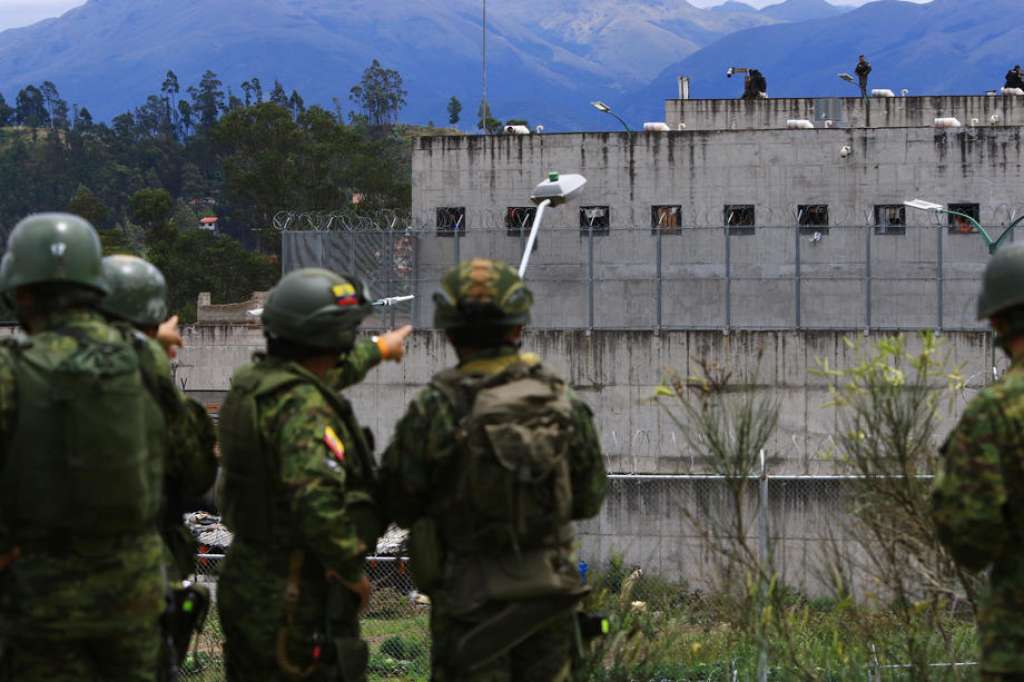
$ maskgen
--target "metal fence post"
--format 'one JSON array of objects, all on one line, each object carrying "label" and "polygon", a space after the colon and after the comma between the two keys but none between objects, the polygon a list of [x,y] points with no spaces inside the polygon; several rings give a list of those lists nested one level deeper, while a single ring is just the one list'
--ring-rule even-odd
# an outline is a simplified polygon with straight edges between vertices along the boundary
[{"label": "metal fence post", "polygon": [[655,334],[660,334],[663,323],[663,269],[662,257],[663,253],[662,230],[659,225],[657,229],[656,254],[656,325]]},{"label": "metal fence post", "polygon": [[801,326],[802,316],[802,306],[801,291],[802,287],[801,256],[801,250],[800,227],[795,228],[795,256],[794,279],[795,321],[795,326],[798,330]]},{"label": "metal fence post", "polygon": [[587,333],[588,335],[593,331],[594,325],[594,258],[593,227],[592,220],[588,220],[588,276],[588,314]]},{"label": "metal fence post", "polygon": [[454,265],[458,265],[461,260],[460,255],[460,234],[461,232],[460,225],[456,224],[454,227]]},{"label": "metal fence post", "polygon": [[[385,252],[387,257],[386,262],[386,297],[390,297],[394,295],[393,289],[394,281],[395,259],[395,251],[393,229],[388,229],[385,234],[386,238],[386,245]],[[395,306],[389,306],[390,330],[395,328],[396,313]]]},{"label": "metal fence post", "polygon": [[728,332],[731,328],[732,317],[731,284],[731,242],[729,232],[729,226],[724,226],[723,230],[725,241],[725,331]]},{"label": "metal fence post", "polygon": [[[761,567],[762,581],[761,589],[763,598],[769,588],[768,581],[768,574],[771,563],[770,555],[768,507],[769,497],[768,475],[765,452],[762,448],[759,453],[761,470],[759,480],[758,504],[759,508],[758,523],[758,550]],[[758,682],[767,682],[769,666],[767,644],[762,640],[758,662]]]},{"label": "metal fence post", "polygon": [[944,231],[941,225],[938,228],[937,249],[937,330],[941,332],[944,327],[944,266],[943,262],[944,258],[943,251]]},{"label": "metal fence post", "polygon": [[865,226],[865,302],[866,306],[865,311],[865,328],[868,332],[872,325],[872,254],[871,243],[872,231],[870,227]]}]

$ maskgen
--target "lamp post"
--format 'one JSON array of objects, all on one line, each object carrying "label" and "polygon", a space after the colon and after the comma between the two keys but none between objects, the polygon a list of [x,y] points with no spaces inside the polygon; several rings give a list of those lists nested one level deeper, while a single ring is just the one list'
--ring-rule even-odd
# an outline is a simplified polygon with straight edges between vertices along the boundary
[{"label": "lamp post", "polygon": [[1024,216],[1019,217],[1008,226],[998,238],[992,239],[987,230],[974,218],[966,213],[949,210],[938,204],[919,199],[904,201],[904,205],[910,208],[955,216],[962,218],[970,222],[984,240],[990,254],[994,254],[1017,225],[1024,221]]},{"label": "lamp post", "polygon": [[594,108],[601,112],[609,114],[617,119],[622,125],[627,133],[631,133],[633,132],[625,121],[613,111],[611,109],[607,104],[601,101],[594,101],[590,103]]}]

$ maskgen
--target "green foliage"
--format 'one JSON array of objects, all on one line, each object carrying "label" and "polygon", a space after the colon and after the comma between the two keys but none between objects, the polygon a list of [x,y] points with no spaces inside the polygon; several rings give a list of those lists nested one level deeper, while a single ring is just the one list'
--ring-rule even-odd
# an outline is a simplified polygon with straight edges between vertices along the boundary
[{"label": "green foliage", "polygon": [[36,128],[50,124],[50,116],[46,106],[42,91],[34,86],[30,85],[18,92],[16,103],[16,122],[20,125]]},{"label": "green foliage", "polygon": [[105,224],[110,211],[106,205],[84,185],[80,184],[66,207],[69,212],[81,216],[98,229],[102,228]]},{"label": "green foliage", "polygon": [[10,126],[14,120],[15,110],[8,105],[3,95],[0,93],[0,127]]},{"label": "green foliage", "polygon": [[233,302],[245,300],[255,291],[269,289],[278,279],[280,270],[277,258],[246,251],[236,239],[199,229],[180,230],[171,227],[147,249],[146,257],[163,272],[168,282],[168,302],[171,312],[182,316],[184,322],[195,321],[198,293],[210,291],[215,302]]},{"label": "green foliage", "polygon": [[478,107],[477,118],[477,129],[482,130],[487,133],[491,134],[495,134],[500,132],[502,128],[502,122],[493,117],[489,104],[483,100]]},{"label": "green foliage", "polygon": [[447,105],[448,121],[450,125],[456,125],[459,123],[462,109],[462,103],[453,95],[450,99]]},{"label": "green foliage", "polygon": [[155,229],[165,225],[169,221],[173,208],[173,201],[168,190],[147,188],[137,191],[132,196],[129,203],[129,208],[132,220],[149,230]]},{"label": "green foliage", "polygon": [[349,97],[361,110],[367,121],[374,127],[386,126],[395,122],[399,113],[406,103],[406,92],[403,87],[402,77],[396,70],[384,68],[376,58],[364,71],[360,83],[351,88]]}]

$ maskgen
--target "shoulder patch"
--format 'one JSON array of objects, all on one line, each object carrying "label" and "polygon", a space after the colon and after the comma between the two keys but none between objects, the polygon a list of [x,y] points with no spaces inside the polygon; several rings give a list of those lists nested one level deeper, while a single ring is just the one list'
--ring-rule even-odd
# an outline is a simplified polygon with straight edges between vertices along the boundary
[{"label": "shoulder patch", "polygon": [[331,426],[326,426],[324,430],[323,441],[335,459],[339,462],[345,462],[345,450],[344,445]]}]

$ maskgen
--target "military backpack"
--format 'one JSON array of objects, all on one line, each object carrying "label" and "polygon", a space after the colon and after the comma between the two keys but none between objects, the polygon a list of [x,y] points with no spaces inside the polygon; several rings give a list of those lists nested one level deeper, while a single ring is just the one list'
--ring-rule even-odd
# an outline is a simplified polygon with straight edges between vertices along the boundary
[{"label": "military backpack", "polygon": [[518,550],[558,544],[559,531],[571,521],[572,503],[569,452],[574,432],[573,409],[563,381],[540,366],[518,362],[496,375],[484,376],[467,375],[454,370],[439,374],[431,384],[451,401],[460,419],[455,436],[461,459],[455,497],[467,532],[458,532],[454,545],[468,544],[471,551],[484,547]]},{"label": "military backpack", "polygon": [[136,350],[126,341],[97,341],[81,338],[70,354],[48,352],[32,341],[10,344],[17,387],[17,424],[9,448],[9,459],[1,477],[4,515],[17,534],[27,540],[106,538],[137,533],[152,528],[160,506],[162,462],[147,445],[147,407],[152,399],[144,382]]}]

